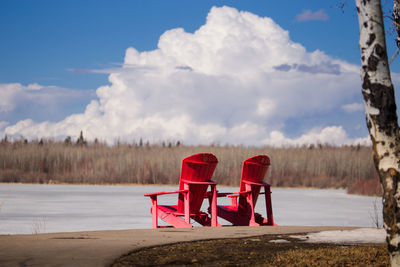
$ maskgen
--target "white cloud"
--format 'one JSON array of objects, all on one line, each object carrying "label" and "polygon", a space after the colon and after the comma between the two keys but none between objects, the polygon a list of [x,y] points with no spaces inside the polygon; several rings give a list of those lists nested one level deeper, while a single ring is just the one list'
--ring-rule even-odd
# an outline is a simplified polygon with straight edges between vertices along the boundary
[{"label": "white cloud", "polygon": [[9,123],[4,121],[0,121],[0,131],[4,130],[7,125],[9,125]]},{"label": "white cloud", "polygon": [[78,98],[86,94],[81,91],[76,91],[54,86],[43,86],[36,83],[25,86],[19,83],[10,83],[8,84],[0,84],[0,112],[9,112],[14,110],[18,105],[25,104],[27,101],[39,103],[46,105],[48,105],[53,101],[58,101],[61,99],[66,100],[64,99]]},{"label": "white cloud", "polygon": [[319,11],[312,12],[312,10],[306,9],[307,10],[303,10],[302,13],[298,14],[296,17],[296,21],[302,22],[314,20],[319,21],[325,21],[329,20],[329,17],[323,9],[317,10]]},{"label": "white cloud", "polygon": [[25,116],[34,116],[37,118],[41,118],[53,119],[56,115],[61,114],[63,110],[72,105],[76,105],[82,102],[88,103],[89,99],[93,97],[93,91],[81,91],[68,89],[55,86],[45,86],[35,83],[26,85],[26,86],[19,83],[9,83],[7,84],[0,84],[0,120],[7,121],[15,121],[26,118]]},{"label": "white cloud", "polygon": [[15,95],[17,95],[21,90],[19,84],[0,84],[0,91],[1,95],[0,102],[0,112],[7,112],[13,110],[15,106]]},{"label": "white cloud", "polygon": [[272,131],[269,136],[262,142],[268,145],[280,147],[281,146],[295,146],[325,144],[333,145],[337,146],[344,145],[370,145],[371,143],[369,137],[353,139],[349,138],[347,134],[341,126],[332,126],[321,129],[313,129],[299,137],[294,139],[288,138],[282,133],[278,131]]},{"label": "white cloud", "polygon": [[[92,139],[97,138],[112,142],[117,138],[128,140],[143,138],[151,141],[180,140],[188,144],[226,143],[260,145],[282,139],[283,143],[291,141],[280,132],[288,119],[298,119],[322,112],[328,113],[354,100],[354,96],[359,94],[359,67],[330,57],[321,51],[307,52],[303,46],[290,40],[288,32],[284,30],[270,18],[263,18],[248,12],[240,12],[233,8],[226,7],[218,8],[213,7],[208,15],[206,23],[194,33],[188,33],[180,28],[167,31],[159,37],[158,49],[139,53],[133,46],[127,49],[123,66],[110,71],[109,79],[110,84],[97,89],[97,99],[87,105],[85,112],[69,116],[62,121],[37,123],[32,120],[24,120],[8,127],[2,132],[11,135],[21,134],[28,138],[47,136],[64,137],[68,135],[77,136],[82,129],[86,138]],[[293,143],[312,142],[313,138],[322,142],[351,142],[342,127],[329,127],[317,133],[311,132],[293,140]],[[1,108],[11,110],[6,101]]]},{"label": "white cloud", "polygon": [[349,113],[361,111],[364,111],[364,105],[360,103],[351,103],[353,104],[348,104],[342,105],[342,109],[347,112]]},{"label": "white cloud", "polygon": [[256,111],[257,115],[262,116],[269,116],[275,113],[275,111],[277,107],[274,101],[268,98],[263,98],[259,100],[257,104],[257,109]]}]

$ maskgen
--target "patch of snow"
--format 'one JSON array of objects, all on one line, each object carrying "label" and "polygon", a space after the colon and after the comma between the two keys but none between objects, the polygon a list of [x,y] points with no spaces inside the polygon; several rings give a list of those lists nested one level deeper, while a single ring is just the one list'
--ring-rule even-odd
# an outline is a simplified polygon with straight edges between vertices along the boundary
[{"label": "patch of snow", "polygon": [[293,235],[292,238],[297,238],[304,241],[311,243],[341,243],[339,244],[372,243],[376,244],[379,243],[385,243],[386,237],[386,231],[381,228],[359,228],[361,229],[349,230],[325,231],[314,233],[310,233],[304,236],[297,236]]},{"label": "patch of snow", "polygon": [[290,243],[290,241],[283,239],[276,239],[278,240],[274,240],[268,241],[271,243]]},{"label": "patch of snow", "polygon": [[306,241],[308,240],[308,236],[306,235],[292,235],[288,237],[291,237],[289,238],[299,239],[301,241]]}]

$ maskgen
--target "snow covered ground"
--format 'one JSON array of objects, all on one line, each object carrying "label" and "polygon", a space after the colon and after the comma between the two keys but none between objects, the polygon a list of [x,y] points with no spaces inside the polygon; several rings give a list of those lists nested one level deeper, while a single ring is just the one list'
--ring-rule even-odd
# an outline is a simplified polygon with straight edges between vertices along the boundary
[{"label": "snow covered ground", "polygon": [[343,244],[366,243],[385,243],[386,239],[386,233],[384,229],[370,228],[362,228],[353,230],[333,231],[325,231],[317,233],[310,233],[306,235],[302,236],[296,235],[290,236],[301,240],[312,243],[338,243]]},{"label": "snow covered ground", "polygon": [[[93,230],[106,230],[151,228],[150,200],[142,195],[146,193],[161,191],[176,190],[176,186],[101,186],[79,185],[36,185],[0,184],[0,234],[21,234],[82,231]],[[288,189],[272,188],[272,197],[275,222],[280,225],[343,226],[373,227],[377,224],[382,225],[382,208],[381,199],[372,197],[349,195],[343,190]],[[173,204],[177,202],[177,195],[165,195],[160,198],[160,203]],[[265,203],[260,197],[256,208],[258,212],[265,214]],[[235,192],[238,188],[218,187],[219,192]],[[307,240],[316,240],[323,237],[311,234]],[[382,233],[373,229],[368,229],[368,233]],[[339,237],[342,233],[331,233],[331,236]],[[226,200],[218,199],[219,204],[225,204]],[[369,236],[365,233],[357,232],[353,234]],[[347,232],[343,235],[351,236],[352,232]],[[227,223],[219,220],[223,224]]]}]

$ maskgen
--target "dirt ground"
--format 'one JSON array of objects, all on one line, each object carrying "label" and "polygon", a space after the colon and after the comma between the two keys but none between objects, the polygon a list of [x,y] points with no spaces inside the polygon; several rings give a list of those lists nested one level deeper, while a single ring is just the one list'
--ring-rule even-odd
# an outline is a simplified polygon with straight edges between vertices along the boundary
[{"label": "dirt ground", "polygon": [[333,244],[317,244],[307,243],[290,237],[290,235],[265,235],[256,237],[236,239],[227,239],[187,242],[173,244],[146,248],[134,251],[115,260],[112,266],[116,267],[123,266],[389,266],[389,258],[386,245],[384,244],[347,245]]}]

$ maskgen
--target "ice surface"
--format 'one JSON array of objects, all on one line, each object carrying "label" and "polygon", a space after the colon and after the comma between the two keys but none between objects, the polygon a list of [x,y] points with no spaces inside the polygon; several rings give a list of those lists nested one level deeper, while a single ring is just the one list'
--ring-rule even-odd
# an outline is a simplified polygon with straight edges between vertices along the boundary
[{"label": "ice surface", "polygon": [[[0,184],[0,234],[23,234],[96,230],[106,230],[151,228],[150,199],[142,195],[146,193],[162,191],[176,190],[178,186],[104,186],[82,185],[37,185],[15,184]],[[288,189],[272,188],[272,198],[275,223],[281,225],[340,226],[374,227],[376,215],[381,225],[382,219],[382,206],[380,198],[350,195],[343,190]],[[175,204],[178,197],[174,194],[159,196],[159,204]],[[265,215],[265,204],[262,194],[257,203],[256,210]],[[239,188],[218,187],[219,192],[235,192]],[[218,199],[219,204],[229,204],[229,200]],[[227,224],[223,220],[219,220],[223,224]],[[377,209],[373,209],[376,203]]]}]

